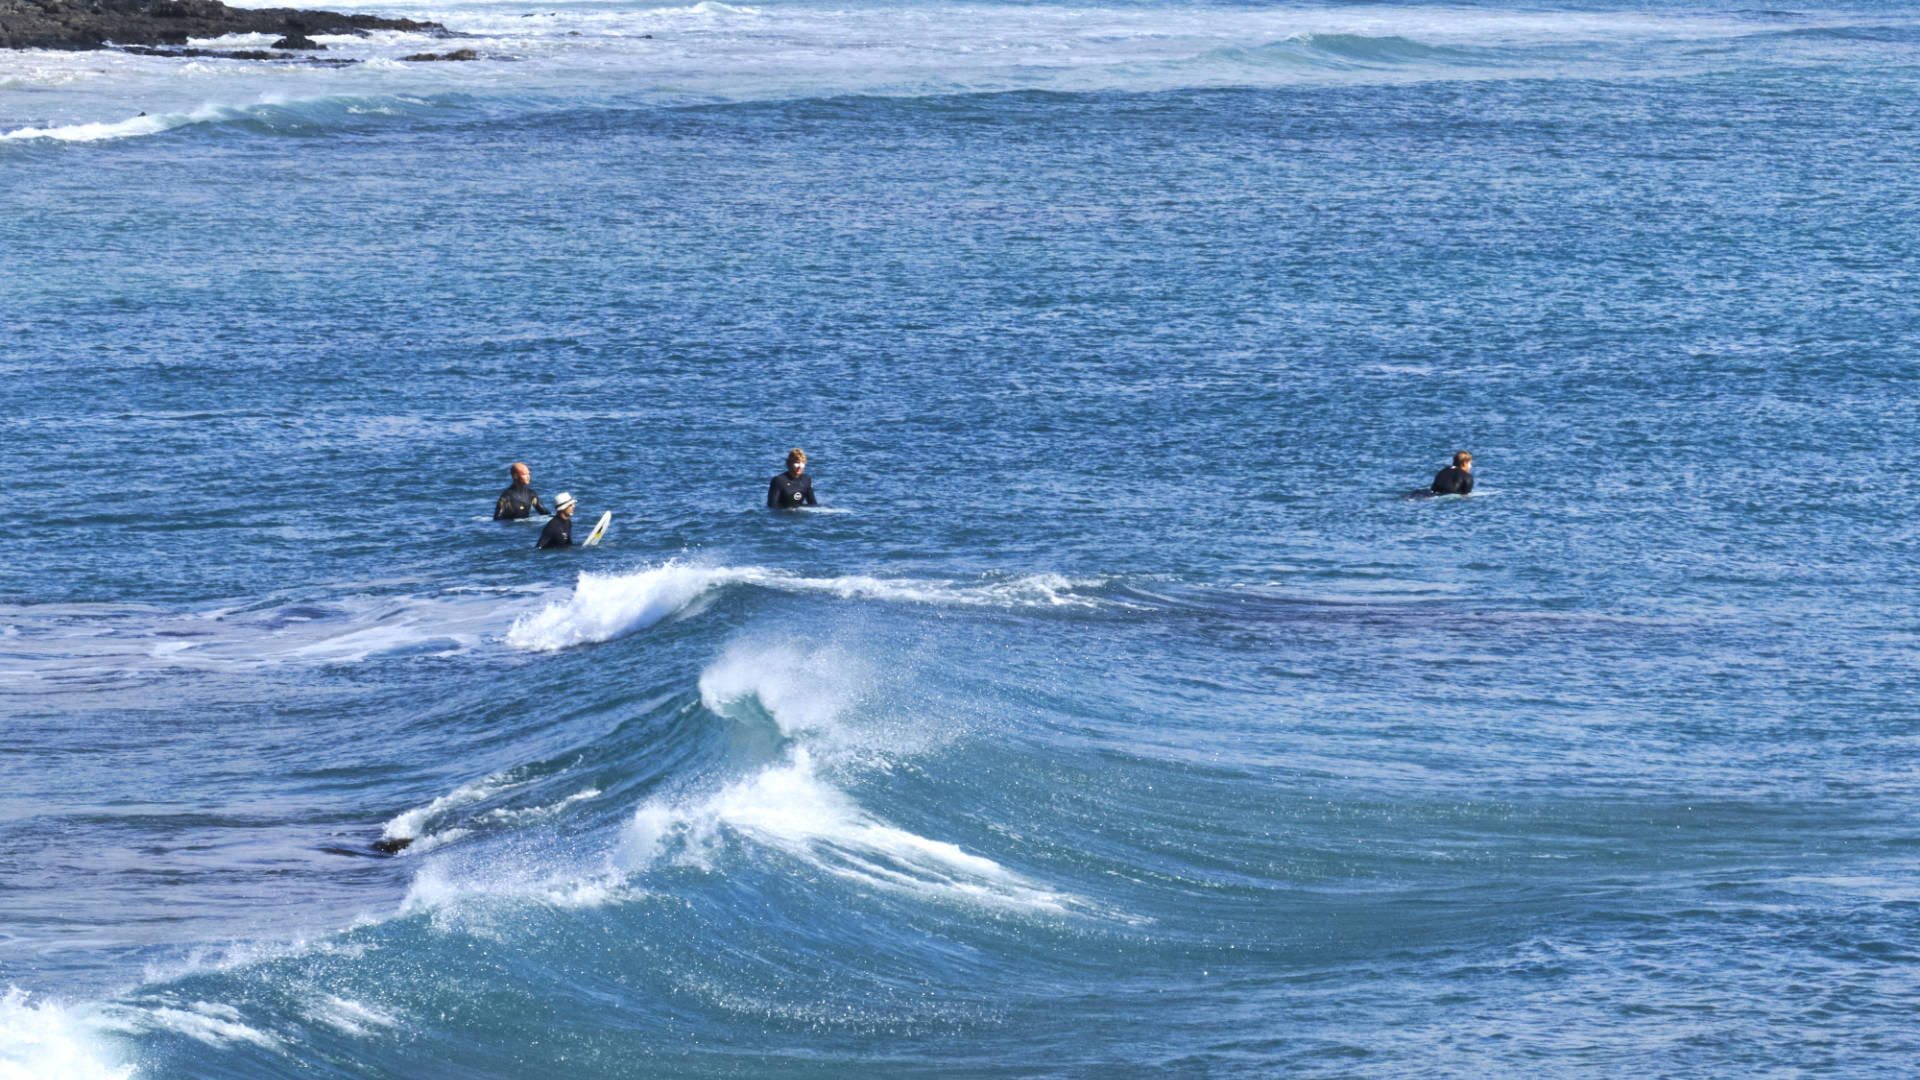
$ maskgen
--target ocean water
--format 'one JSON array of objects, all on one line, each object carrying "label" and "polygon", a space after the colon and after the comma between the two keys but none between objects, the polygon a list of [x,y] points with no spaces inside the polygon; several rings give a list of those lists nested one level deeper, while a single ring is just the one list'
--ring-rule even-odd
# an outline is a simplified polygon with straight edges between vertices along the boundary
[{"label": "ocean water", "polygon": [[[1919,531],[1920,11],[1890,2],[1770,10],[1738,2],[1455,4],[844,2],[398,3],[370,10],[439,20],[474,37],[321,38],[344,67],[27,52],[0,56],[0,427],[12,506],[0,574],[0,1078],[608,1078],[678,1076],[1910,1077],[1920,1070]],[[486,520],[511,460],[614,524],[599,548],[535,553],[537,524]],[[792,445],[808,449],[822,509],[778,515],[759,504]],[[1410,499],[1457,448],[1477,455],[1472,497]],[[419,66],[398,57],[458,46],[482,60]]]}]

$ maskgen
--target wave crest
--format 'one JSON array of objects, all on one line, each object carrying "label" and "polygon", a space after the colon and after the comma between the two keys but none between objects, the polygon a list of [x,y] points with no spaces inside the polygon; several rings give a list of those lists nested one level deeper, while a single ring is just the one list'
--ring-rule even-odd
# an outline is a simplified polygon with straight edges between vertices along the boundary
[{"label": "wave crest", "polygon": [[581,573],[572,594],[514,622],[507,635],[507,644],[524,649],[547,651],[583,644],[607,641],[646,628],[675,613],[717,584],[750,579],[757,571],[687,567],[671,564],[630,574]]},{"label": "wave crest", "polygon": [[312,135],[343,125],[400,119],[424,109],[441,108],[467,101],[459,95],[442,95],[432,99],[393,95],[326,94],[294,98],[270,93],[249,104],[207,104],[188,111],[143,114],[121,120],[19,128],[0,132],[0,142],[41,140],[78,143],[99,142],[156,135],[184,128],[229,125],[257,134]]},{"label": "wave crest", "polygon": [[734,838],[776,849],[816,869],[863,886],[910,894],[925,899],[967,902],[1039,912],[1063,913],[1073,899],[957,845],[925,837],[888,823],[862,805],[831,778],[849,763],[870,758],[884,745],[888,756],[916,740],[893,726],[859,722],[845,714],[865,679],[864,666],[836,649],[807,652],[783,645],[733,648],[701,674],[702,703],[718,716],[737,716],[740,704],[751,701],[769,716],[789,742],[775,760],[704,795],[652,798],[635,811],[619,859],[624,868],[635,871],[665,861],[710,867]]},{"label": "wave crest", "polygon": [[188,114],[142,115],[115,122],[98,122],[46,127],[26,127],[0,133],[0,140],[42,139],[69,142],[92,142],[156,134],[181,126],[222,118],[228,110],[218,107],[208,107]]},{"label": "wave crest", "polygon": [[849,575],[823,578],[804,577],[758,567],[700,567],[672,563],[627,574],[581,573],[572,594],[514,622],[505,639],[510,646],[542,652],[610,640],[650,627],[686,608],[713,588],[743,584],[790,592],[824,594],[846,599],[862,599],[953,606],[1017,608],[1094,608],[1104,602],[1085,592],[1096,584],[1049,574],[987,579],[971,583]]}]

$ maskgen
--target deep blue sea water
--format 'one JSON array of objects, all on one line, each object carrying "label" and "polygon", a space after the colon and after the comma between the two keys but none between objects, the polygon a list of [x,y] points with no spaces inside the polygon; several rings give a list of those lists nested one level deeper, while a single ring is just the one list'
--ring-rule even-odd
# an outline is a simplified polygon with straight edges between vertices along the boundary
[{"label": "deep blue sea water", "polygon": [[[1899,3],[1769,11],[1738,3],[1493,5],[705,3],[689,7],[395,3],[477,37],[324,39],[345,68],[36,52],[0,56],[0,431],[11,506],[0,568],[0,1078],[694,1076],[1910,1077],[1920,1070],[1920,670],[1919,499],[1920,14]],[[512,460],[614,525],[599,548],[536,553],[537,524],[486,520]],[[820,512],[762,510],[766,482],[791,445],[810,452]],[[1457,448],[1477,456],[1472,497],[1410,499]],[[396,58],[456,43],[483,60],[422,66]]]}]

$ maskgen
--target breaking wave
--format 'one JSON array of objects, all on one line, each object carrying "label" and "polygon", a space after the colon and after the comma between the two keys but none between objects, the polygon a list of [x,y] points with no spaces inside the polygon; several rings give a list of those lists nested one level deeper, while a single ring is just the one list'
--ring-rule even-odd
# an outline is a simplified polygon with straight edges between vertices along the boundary
[{"label": "breaking wave", "polygon": [[873,673],[862,660],[836,649],[740,643],[709,664],[699,678],[700,703],[711,719],[702,737],[755,748],[697,776],[682,777],[643,799],[604,846],[560,840],[545,830],[569,806],[601,795],[597,788],[581,790],[536,811],[471,811],[522,780],[512,773],[492,775],[397,817],[388,825],[387,838],[458,838],[469,824],[535,829],[504,848],[447,850],[422,864],[409,887],[401,912],[455,913],[470,899],[521,901],[562,908],[589,907],[647,897],[649,876],[660,867],[693,867],[720,874],[739,864],[734,855],[743,843],[853,885],[936,902],[978,905],[1037,914],[1063,914],[1086,907],[1081,900],[956,844],[916,833],[884,820],[853,795],[861,776],[938,741],[940,719],[923,715],[862,715]]},{"label": "breaking wave", "polygon": [[0,141],[34,141],[92,143],[159,135],[183,129],[231,127],[253,134],[310,136],[347,126],[381,123],[407,118],[424,110],[439,110],[466,103],[461,95],[438,95],[433,98],[387,95],[321,95],[305,98],[286,98],[271,93],[250,104],[205,104],[189,110],[138,115],[118,120],[21,127],[0,132]]},{"label": "breaking wave", "polygon": [[1039,608],[1093,608],[1105,602],[1087,591],[1098,583],[1049,574],[988,578],[969,583],[856,575],[809,577],[758,567],[701,567],[673,563],[625,574],[582,573],[571,595],[516,620],[505,638],[513,647],[541,651],[607,641],[647,628],[686,609],[714,589],[731,585],[748,585],[788,592],[824,594],[840,598],[970,607]]},{"label": "breaking wave", "polygon": [[189,113],[179,113],[148,116],[144,114],[118,121],[84,123],[47,127],[24,127],[0,133],[0,139],[14,140],[43,139],[67,142],[91,142],[158,134],[178,127],[228,118],[235,111],[225,106],[208,106]]},{"label": "breaking wave", "polygon": [[4,1080],[126,1080],[134,1074],[133,1065],[120,1063],[112,1049],[81,1013],[50,1001],[33,1002],[27,992],[11,986],[0,997],[0,1077]]},{"label": "breaking wave", "polygon": [[704,567],[673,563],[626,573],[581,573],[573,589],[557,597],[551,589],[535,586],[453,591],[437,596],[346,597],[278,602],[183,612],[138,605],[1,605],[0,686],[30,692],[112,685],[165,672],[245,670],[277,665],[333,665],[384,659],[457,656],[504,642],[513,649],[547,651],[616,639],[680,614],[724,586],[745,586],[847,599],[977,608],[1069,610],[1126,604],[1100,593],[1106,582],[1051,574],[986,575],[971,581],[853,576],[810,577],[762,567]]},{"label": "breaking wave", "polygon": [[700,798],[650,801],[635,813],[622,864],[636,871],[664,861],[710,868],[733,836],[775,848],[813,868],[860,885],[905,893],[927,899],[969,902],[1042,912],[1065,913],[1073,898],[950,843],[924,837],[880,820],[822,775],[822,768],[808,748],[798,746],[784,761]]},{"label": "breaking wave", "polygon": [[876,752],[897,753],[902,748],[896,725],[883,730],[856,722],[846,714],[864,678],[859,665],[839,656],[802,653],[789,647],[738,646],[705,670],[700,680],[701,702],[713,714],[748,723],[761,716],[771,720],[787,743],[776,759],[709,792],[651,798],[635,812],[618,860],[622,868],[637,872],[662,862],[711,867],[734,839],[745,839],[861,887],[883,889],[931,900],[966,902],[1036,912],[1065,913],[1075,900],[985,857],[890,824],[864,808],[836,779]]}]

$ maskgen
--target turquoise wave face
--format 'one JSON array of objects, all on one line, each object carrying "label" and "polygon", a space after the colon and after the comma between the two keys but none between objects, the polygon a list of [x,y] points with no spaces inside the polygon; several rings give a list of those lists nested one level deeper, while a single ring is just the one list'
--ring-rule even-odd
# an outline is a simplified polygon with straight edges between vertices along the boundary
[{"label": "turquoise wave face", "polygon": [[[705,5],[644,11],[464,9],[490,60],[410,69],[401,38],[337,43],[366,63],[326,71],[35,53],[0,58],[0,371],[15,510],[0,583],[0,1075],[439,1077],[1205,1073],[1403,1077],[1901,1071],[1912,968],[1912,502],[1915,42],[1903,9],[1797,14],[1725,9],[926,5],[871,10]],[[540,523],[489,520],[510,461],[613,525],[595,549],[535,552]],[[822,507],[769,513],[764,490],[791,446],[805,447]],[[1476,454],[1470,498],[1415,498],[1456,449]]]}]

